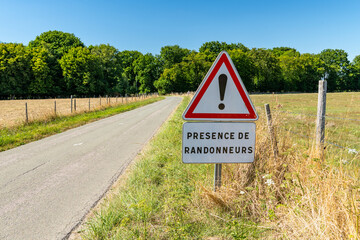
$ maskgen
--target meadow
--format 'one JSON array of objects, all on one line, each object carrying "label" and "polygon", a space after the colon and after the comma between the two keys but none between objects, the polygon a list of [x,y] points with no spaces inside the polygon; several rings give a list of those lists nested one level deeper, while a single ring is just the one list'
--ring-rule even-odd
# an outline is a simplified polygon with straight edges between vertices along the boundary
[{"label": "meadow", "polygon": [[[223,173],[222,186],[217,192],[213,192],[213,164],[182,164],[181,159],[182,113],[190,99],[186,97],[178,109],[153,140],[128,172],[95,210],[78,232],[77,238],[88,239],[252,239],[256,238],[277,239],[360,239],[360,220],[359,127],[359,93],[329,93],[327,97],[327,108],[325,157],[323,161],[314,155],[314,139],[317,98],[317,94],[250,95],[258,112],[256,149],[254,164],[223,164]],[[275,157],[272,150],[264,110],[264,103],[270,103],[279,151],[279,155]]]},{"label": "meadow", "polygon": [[[360,93],[354,92],[346,93],[327,93],[325,137],[325,146],[327,149],[326,153],[332,155],[332,160],[334,163],[342,161],[346,161],[345,158],[353,156],[360,151]],[[273,116],[276,122],[280,122],[277,127],[282,131],[290,133],[294,139],[307,148],[311,148],[314,142],[315,134],[315,123],[317,108],[317,94],[279,94],[273,95],[252,95],[252,99],[259,112],[263,113],[265,103],[269,103],[271,107]],[[360,162],[351,162],[359,167]]]},{"label": "meadow", "polygon": [[[34,121],[45,120],[55,115],[55,100],[56,102],[56,115],[59,116],[70,116],[69,115],[98,110],[102,108],[138,101],[144,98],[142,97],[108,97],[110,98],[102,97],[97,98],[73,98],[73,112],[71,112],[71,98],[47,99],[37,99],[15,100],[0,100],[0,128],[7,127],[11,127],[23,124],[26,120],[25,113],[25,103],[27,103],[28,109],[28,118],[30,122]],[[74,103],[76,99],[76,112]],[[90,110],[89,107],[89,100],[90,102]]]}]

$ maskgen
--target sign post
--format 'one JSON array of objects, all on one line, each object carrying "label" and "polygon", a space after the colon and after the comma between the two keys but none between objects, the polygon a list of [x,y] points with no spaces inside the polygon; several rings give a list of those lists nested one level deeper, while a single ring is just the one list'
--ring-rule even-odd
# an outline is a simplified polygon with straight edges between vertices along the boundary
[{"label": "sign post", "polygon": [[222,164],[215,164],[214,171],[214,191],[217,191],[215,190],[221,187],[221,174]]},{"label": "sign post", "polygon": [[183,127],[182,150],[182,159],[183,163],[210,163],[215,164],[214,175],[214,191],[221,186],[221,163],[250,163],[254,161],[255,145],[255,132],[256,126],[254,122],[259,118],[244,85],[229,55],[223,50],[218,56],[197,90],[195,94],[183,114],[183,120],[194,121],[184,123]]}]

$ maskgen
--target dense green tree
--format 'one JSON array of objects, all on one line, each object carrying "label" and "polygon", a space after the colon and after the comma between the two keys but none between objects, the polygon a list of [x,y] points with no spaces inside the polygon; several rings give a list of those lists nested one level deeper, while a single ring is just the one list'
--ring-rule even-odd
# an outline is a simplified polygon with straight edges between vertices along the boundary
[{"label": "dense green tree", "polygon": [[280,91],[284,89],[284,82],[282,78],[281,71],[278,58],[273,54],[271,50],[261,49],[262,48],[257,49],[253,48],[249,53],[253,60],[255,67],[255,75],[254,79],[255,89],[262,92],[269,92]]},{"label": "dense green tree", "polygon": [[228,51],[237,49],[242,51],[245,52],[249,51],[249,48],[248,48],[241,43],[231,43],[229,44],[225,42],[213,41],[209,41],[211,42],[206,42],[199,48],[199,52],[203,52],[208,51],[213,53],[218,54],[222,51]]},{"label": "dense green tree", "polygon": [[30,63],[31,57],[29,53],[23,44],[6,43],[1,43],[0,46],[0,96],[7,96],[14,95],[19,96],[24,96],[28,94],[28,90],[31,78],[31,72]]},{"label": "dense green tree", "polygon": [[310,54],[304,54],[298,57],[284,54],[279,57],[280,63],[281,68],[284,81],[284,86],[283,91],[313,92],[316,91],[318,86],[318,82],[322,77],[324,72],[323,63],[318,56]]},{"label": "dense green tree", "polygon": [[175,65],[171,68],[170,69],[166,68],[158,80],[154,82],[154,84],[160,94],[164,94],[174,92],[183,92],[188,91],[190,87],[185,74],[183,64],[180,63]]},{"label": "dense green tree", "polygon": [[117,89],[118,85],[122,80],[122,69],[120,60],[118,57],[119,51],[114,47],[109,45],[102,44],[98,46],[88,46],[91,53],[96,55],[100,61],[104,79],[106,93],[116,93],[120,90]]},{"label": "dense green tree", "polygon": [[181,93],[182,92],[190,91],[194,91],[197,89],[209,70],[212,64],[213,63],[206,60],[207,56],[205,54],[192,52],[191,54],[184,58],[184,62],[181,64],[185,75],[187,89],[182,89]]},{"label": "dense green tree", "polygon": [[222,51],[240,50],[244,52],[248,52],[249,48],[240,43],[233,43],[229,44],[225,42],[213,41],[209,41],[211,42],[205,42],[199,49],[199,53],[203,53],[207,56],[206,59],[207,61],[214,62],[219,53]]},{"label": "dense green tree", "polygon": [[287,56],[294,57],[299,57],[300,55],[300,54],[296,49],[288,47],[276,47],[272,49],[272,51],[276,57],[285,56],[283,55]]},{"label": "dense green tree", "polygon": [[245,86],[248,91],[255,91],[255,86],[254,79],[256,72],[256,68],[253,59],[248,53],[243,51],[239,49],[235,49],[228,52]]},{"label": "dense green tree", "polygon": [[[118,88],[121,88],[121,93],[137,93],[139,88],[139,85],[136,80],[136,74],[134,68],[134,62],[143,54],[137,51],[132,51],[124,50],[126,51],[119,52],[118,55],[118,60],[119,60],[122,71],[121,79],[119,83],[118,84]],[[122,88],[126,87],[126,89]]]},{"label": "dense green tree", "polygon": [[163,73],[159,79],[154,84],[161,94],[173,92],[180,92],[195,91],[198,87],[205,76],[207,72],[211,66],[211,62],[206,61],[206,54],[193,52],[185,57],[181,63],[175,64],[171,69],[165,69]]},{"label": "dense green tree", "polygon": [[28,48],[45,48],[49,53],[52,57],[48,59],[47,63],[49,68],[51,69],[51,78],[53,81],[54,86],[53,87],[54,94],[66,94],[66,86],[62,72],[59,62],[63,55],[68,52],[71,48],[78,47],[85,47],[84,43],[81,42],[74,34],[57,31],[48,31],[41,34],[35,38],[35,40],[29,42]]},{"label": "dense green tree", "polygon": [[63,32],[59,31],[48,31],[41,34],[35,38],[35,40],[29,42],[29,46],[30,48],[35,47],[44,47],[48,49],[54,55],[58,58],[60,58],[72,48],[77,47],[85,47],[84,43],[81,42],[79,38],[78,38],[73,34]]},{"label": "dense green tree", "polygon": [[52,71],[53,71],[50,64],[53,60],[53,57],[47,49],[42,47],[35,47],[30,49],[29,49],[31,56],[31,60],[30,64],[32,72],[32,77],[29,88],[29,93],[32,95],[42,96],[49,95],[54,95],[59,91],[55,88],[52,76],[54,75]]},{"label": "dense green tree", "polygon": [[119,95],[124,96],[128,93],[130,93],[130,89],[129,80],[127,76],[124,72],[122,72],[116,85],[114,89],[114,92],[117,94],[121,94]]},{"label": "dense green tree", "polygon": [[312,92],[317,90],[318,80],[326,76],[328,83],[328,91],[339,91],[360,90],[360,55],[350,63],[346,51],[338,49],[326,49],[319,54],[300,54],[296,49],[288,47],[276,47],[272,49],[255,49],[250,50],[241,43],[230,43],[214,41],[204,43],[197,52],[176,45],[162,47],[160,55],[144,54],[137,51],[124,51],[120,52],[113,46],[103,44],[96,46],[85,47],[83,43],[73,34],[56,31],[49,31],[41,34],[26,47],[22,44],[0,43],[0,97],[14,95],[23,96],[30,95],[43,96],[47,95],[92,94],[125,94],[146,93],[158,90],[161,93],[195,91],[198,87],[219,53],[224,50],[229,53],[248,91],[258,91],[262,92],[285,91]]},{"label": "dense green tree", "polygon": [[106,88],[106,83],[104,82],[100,58],[96,54],[92,54],[88,48],[80,47],[76,47],[71,49],[63,56],[59,62],[63,71],[64,78],[67,88],[67,92],[73,94],[101,94],[105,92]]},{"label": "dense green tree", "polygon": [[156,90],[154,83],[155,80],[159,79],[160,76],[163,70],[161,62],[159,58],[159,56],[153,56],[153,55],[148,53],[148,54],[143,55],[136,59],[133,64],[134,66],[134,71],[136,75],[136,82],[141,85],[139,87],[139,92],[142,93],[146,93],[155,92]]},{"label": "dense green tree", "polygon": [[360,55],[356,56],[351,64],[351,70],[349,76],[351,79],[350,83],[347,90],[354,90],[359,91],[360,89]]},{"label": "dense green tree", "polygon": [[350,64],[348,58],[348,54],[344,50],[338,49],[324,49],[319,55],[320,58],[324,63],[325,72],[328,74],[326,79],[328,83],[327,87],[329,91],[337,91],[346,90],[350,84],[351,78],[348,77]]},{"label": "dense green tree", "polygon": [[181,48],[177,45],[173,45],[175,46],[165,46],[161,48],[160,54],[160,58],[163,63],[165,69],[166,68],[172,68],[174,65],[179,63],[183,61],[183,59],[191,53],[191,51],[187,49],[183,48]]},{"label": "dense green tree", "polygon": [[360,68],[360,55],[358,55],[354,58],[353,63],[357,68]]}]

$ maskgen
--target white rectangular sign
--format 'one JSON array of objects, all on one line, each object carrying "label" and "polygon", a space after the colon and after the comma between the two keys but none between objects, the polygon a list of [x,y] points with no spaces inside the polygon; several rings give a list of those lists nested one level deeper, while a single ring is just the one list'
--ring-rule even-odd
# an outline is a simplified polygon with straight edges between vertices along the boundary
[{"label": "white rectangular sign", "polygon": [[248,122],[244,123],[232,122],[185,122],[183,126],[182,153],[182,159],[183,163],[250,163],[254,161],[255,145],[255,134],[256,124]]}]

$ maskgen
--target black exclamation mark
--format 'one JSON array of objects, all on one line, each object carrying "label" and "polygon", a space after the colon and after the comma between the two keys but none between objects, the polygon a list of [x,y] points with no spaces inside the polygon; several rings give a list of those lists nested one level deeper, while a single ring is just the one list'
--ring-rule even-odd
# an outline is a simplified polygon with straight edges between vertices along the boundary
[{"label": "black exclamation mark", "polygon": [[[223,101],[224,99],[225,92],[226,88],[227,80],[227,76],[225,74],[221,74],[219,77],[219,84],[220,96],[220,100]],[[220,103],[218,106],[219,109],[222,110],[226,107],[225,106],[223,103]]]}]

